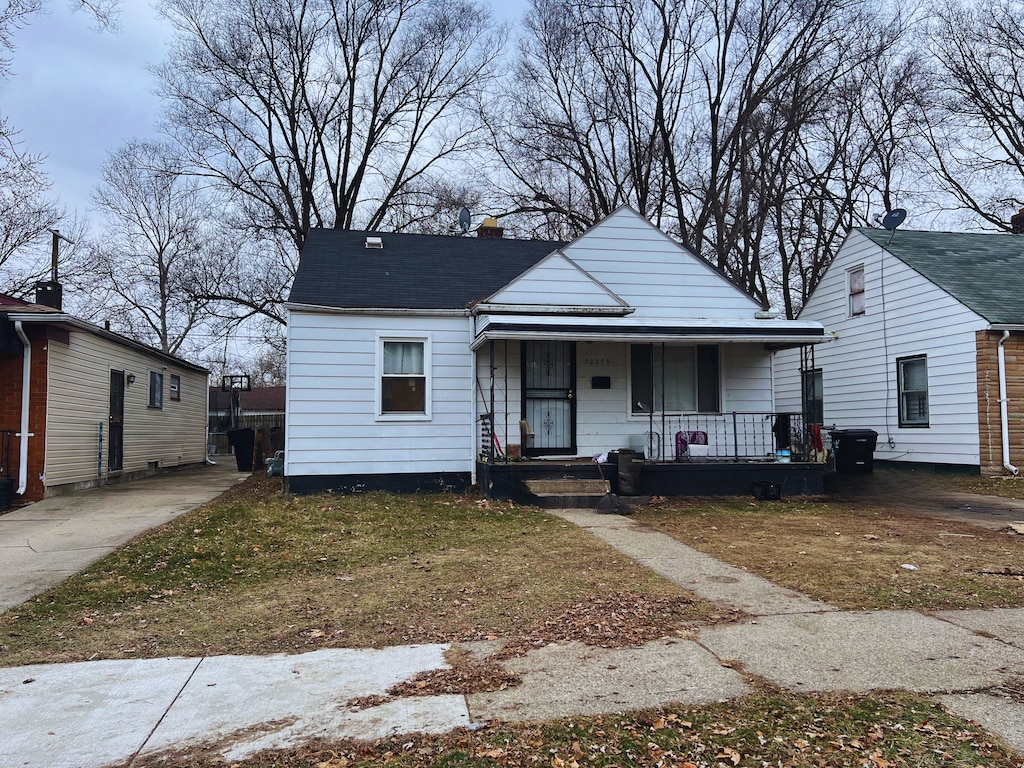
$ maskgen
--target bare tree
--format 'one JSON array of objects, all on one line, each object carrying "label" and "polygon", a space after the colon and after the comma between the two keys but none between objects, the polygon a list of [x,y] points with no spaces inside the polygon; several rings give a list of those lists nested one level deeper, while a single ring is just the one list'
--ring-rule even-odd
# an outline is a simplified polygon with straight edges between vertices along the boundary
[{"label": "bare tree", "polygon": [[179,353],[191,333],[213,318],[209,300],[196,291],[196,275],[218,262],[220,243],[208,217],[212,200],[203,194],[195,179],[185,176],[179,162],[165,145],[134,140],[111,154],[102,168],[102,180],[93,196],[95,206],[105,214],[106,228],[90,252],[97,280],[93,288],[97,306],[102,306],[111,322],[127,335],[171,353]]},{"label": "bare tree", "polygon": [[999,229],[1009,230],[1009,218],[1024,202],[1024,3],[1019,0],[986,0],[971,4],[951,2],[940,10],[932,36],[937,80],[930,105],[928,126],[932,152],[930,159],[938,181],[953,202],[951,206]]},{"label": "bare tree", "polygon": [[48,230],[56,226],[62,215],[61,211],[49,196],[50,183],[42,169],[43,158],[25,151],[15,142],[16,134],[9,129],[7,121],[0,117],[0,280],[5,292],[19,294],[24,293],[24,284],[31,275],[32,269],[26,263],[13,261],[18,254],[22,254],[32,246],[42,249]]},{"label": "bare tree", "polygon": [[[863,90],[872,87],[862,69],[887,56],[904,31],[901,19],[879,21],[861,0],[766,4],[752,0],[534,0],[521,46],[514,88],[506,101],[513,106],[490,120],[495,141],[511,177],[512,212],[526,219],[539,234],[574,235],[623,203],[631,205],[693,248],[763,302],[780,300],[789,315],[795,313],[834,251],[829,237],[865,215],[876,146],[864,139],[865,121],[856,109]],[[811,263],[803,264],[810,244],[815,248]]]},{"label": "bare tree", "polygon": [[[6,292],[20,297],[28,295],[33,283],[46,273],[40,255],[46,253],[45,265],[49,265],[48,251],[49,231],[63,219],[64,211],[50,195],[51,184],[44,170],[45,158],[26,149],[17,131],[5,116],[0,113],[0,287]],[[31,22],[32,17],[46,9],[46,0],[8,0],[0,3],[0,81],[11,75],[12,57],[15,48],[14,33]],[[74,0],[68,4],[72,10],[84,10],[95,19],[99,28],[116,28],[119,5],[117,0]]]},{"label": "bare tree", "polygon": [[386,218],[396,199],[439,165],[477,145],[477,131],[466,108],[490,78],[503,41],[482,7],[469,0],[443,3],[432,0],[164,0],[163,11],[179,33],[172,54],[159,71],[169,108],[170,130],[186,150],[195,170],[232,190],[246,223],[256,232],[283,232],[299,249],[310,226],[377,228]]}]

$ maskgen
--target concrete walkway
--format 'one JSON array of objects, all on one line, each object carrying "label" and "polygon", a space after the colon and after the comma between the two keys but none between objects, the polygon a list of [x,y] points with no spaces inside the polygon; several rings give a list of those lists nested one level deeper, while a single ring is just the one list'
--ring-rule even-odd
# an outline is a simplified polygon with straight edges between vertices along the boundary
[{"label": "concrete walkway", "polygon": [[[265,748],[288,748],[314,737],[375,739],[410,731],[436,733],[493,719],[526,720],[623,711],[678,702],[696,706],[746,694],[751,673],[782,687],[803,692],[900,688],[936,696],[953,712],[975,720],[1014,749],[1024,752],[1024,704],[1006,693],[1024,674],[1024,609],[945,612],[929,616],[910,611],[842,612],[710,558],[627,518],[566,509],[557,513],[697,594],[741,609],[748,615],[743,622],[694,629],[689,637],[665,638],[634,649],[600,649],[573,642],[549,645],[504,663],[523,677],[522,685],[499,692],[400,699],[364,709],[347,706],[354,697],[383,696],[387,688],[422,671],[445,668],[445,644],[370,650],[324,650],[298,655],[106,661],[0,669],[0,765],[91,768],[114,764],[148,765],[165,751],[204,746],[207,759],[238,760]],[[467,644],[468,650],[482,656],[494,650],[493,644]]]},{"label": "concrete walkway", "polygon": [[233,456],[229,456],[215,464],[165,472],[146,478],[49,498],[0,515],[0,613],[65,580],[138,535],[212,499],[248,475],[237,472]]}]

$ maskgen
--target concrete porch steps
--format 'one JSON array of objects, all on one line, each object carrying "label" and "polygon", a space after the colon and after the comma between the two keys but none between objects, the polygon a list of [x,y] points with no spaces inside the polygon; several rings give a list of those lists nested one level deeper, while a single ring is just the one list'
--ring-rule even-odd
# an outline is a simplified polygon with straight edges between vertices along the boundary
[{"label": "concrete porch steps", "polygon": [[533,503],[545,509],[593,509],[610,488],[608,481],[596,479],[563,478],[565,479],[531,479],[524,481]]}]

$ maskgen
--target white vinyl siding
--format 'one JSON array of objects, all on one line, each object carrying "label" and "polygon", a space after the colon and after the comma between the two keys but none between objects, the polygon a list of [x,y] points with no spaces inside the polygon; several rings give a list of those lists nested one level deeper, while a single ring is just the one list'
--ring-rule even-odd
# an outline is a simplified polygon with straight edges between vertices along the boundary
[{"label": "white vinyl siding", "polygon": [[[975,333],[988,324],[968,308],[864,236],[854,230],[848,237],[801,314],[799,319],[820,321],[837,339],[815,348],[815,366],[823,371],[824,424],[841,428],[870,428],[880,433],[874,457],[881,460],[972,465],[980,464]],[[926,355],[928,360],[929,428],[899,427],[897,359]],[[778,353],[775,365],[779,410],[800,409],[799,350]],[[860,264],[865,267],[865,316],[851,318],[848,314],[848,270]]]},{"label": "white vinyl siding", "polygon": [[629,210],[620,208],[578,239],[561,250],[589,274],[631,306],[637,308],[636,316],[727,319],[750,318],[761,308],[755,301],[699,257],[684,250],[661,231]]},{"label": "white vinyl siding", "polygon": [[513,281],[487,301],[497,304],[514,304],[526,306],[574,306],[611,308],[620,307],[621,303],[602,286],[561,253],[554,253]]},{"label": "white vinyl siding", "polygon": [[107,473],[110,370],[121,370],[136,377],[134,383],[125,387],[123,473],[144,472],[154,464],[165,467],[204,462],[206,457],[207,374],[169,365],[166,370],[181,378],[183,390],[180,401],[166,401],[162,410],[148,407],[149,371],[164,361],[88,332],[71,331],[68,345],[51,339],[47,342],[48,376],[45,483],[48,488],[61,485],[94,483]]},{"label": "white vinyl siding", "polygon": [[[386,317],[346,314],[324,314],[291,311],[288,323],[288,374],[285,473],[290,476],[454,472],[472,472],[474,456],[473,423],[472,354],[469,349],[470,320],[464,317]],[[377,364],[381,339],[421,339],[430,337],[430,419],[381,420],[378,416]]]}]

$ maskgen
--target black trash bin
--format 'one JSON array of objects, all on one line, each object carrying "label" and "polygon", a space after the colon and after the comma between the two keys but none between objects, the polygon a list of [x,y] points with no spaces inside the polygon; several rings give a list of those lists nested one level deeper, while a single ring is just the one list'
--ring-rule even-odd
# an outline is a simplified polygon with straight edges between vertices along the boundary
[{"label": "black trash bin", "polygon": [[627,449],[618,450],[617,465],[618,494],[624,496],[633,496],[640,495],[640,473],[643,462],[637,459],[640,455],[635,451]]},{"label": "black trash bin", "polygon": [[255,438],[255,431],[249,427],[244,429],[231,430],[227,433],[230,446],[233,448],[236,460],[237,468],[239,472],[252,472],[253,468],[253,458]]},{"label": "black trash bin", "polygon": [[837,473],[850,474],[873,474],[873,454],[876,447],[878,433],[871,429],[842,429],[830,431],[833,441],[833,449],[835,453],[835,465]]}]

